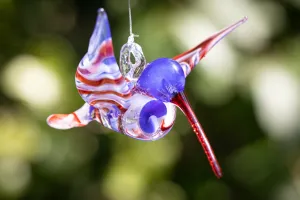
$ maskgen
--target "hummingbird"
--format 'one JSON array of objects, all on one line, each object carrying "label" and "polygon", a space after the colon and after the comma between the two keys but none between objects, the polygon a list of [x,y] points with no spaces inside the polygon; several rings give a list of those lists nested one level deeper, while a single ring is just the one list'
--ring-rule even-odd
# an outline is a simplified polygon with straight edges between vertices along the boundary
[{"label": "hummingbird", "polygon": [[[90,121],[96,121],[105,127],[128,136],[135,139],[147,141],[155,141],[165,136],[173,127],[176,117],[177,107],[184,113],[203,148],[208,160],[215,175],[219,178],[222,176],[222,171],[212,148],[201,125],[198,120],[184,92],[186,78],[194,68],[218,42],[242,24],[247,21],[247,17],[245,17],[209,37],[193,48],[183,53],[172,58],[159,58],[149,63],[146,62],[141,49],[139,46],[133,46],[132,38],[121,51],[120,62],[120,68],[114,55],[112,39],[108,18],[104,9],[99,8],[95,27],[89,42],[88,50],[78,65],[75,75],[75,84],[79,94],[85,102],[79,109],[69,114],[52,114],[47,119],[48,126],[58,129],[67,129],[86,126]],[[131,64],[129,53],[133,53],[136,63]]]}]

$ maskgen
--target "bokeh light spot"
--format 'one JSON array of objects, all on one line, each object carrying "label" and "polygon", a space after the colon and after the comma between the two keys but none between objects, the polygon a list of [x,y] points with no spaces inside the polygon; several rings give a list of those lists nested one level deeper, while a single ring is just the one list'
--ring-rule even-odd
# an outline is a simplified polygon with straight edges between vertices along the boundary
[{"label": "bokeh light spot", "polygon": [[38,58],[28,55],[20,55],[15,58],[8,63],[5,71],[2,78],[3,80],[4,89],[6,93],[14,97],[22,100],[34,107],[42,108],[46,108],[53,105],[57,103],[60,97],[60,85],[55,74],[50,71]]},{"label": "bokeh light spot", "polygon": [[256,74],[252,82],[252,89],[253,97],[256,109],[256,113],[262,128],[264,128],[271,138],[283,140],[292,138],[297,131],[299,125],[300,91],[299,83],[296,79],[291,73],[284,69],[284,67],[274,63],[273,64],[269,63],[264,65]]}]

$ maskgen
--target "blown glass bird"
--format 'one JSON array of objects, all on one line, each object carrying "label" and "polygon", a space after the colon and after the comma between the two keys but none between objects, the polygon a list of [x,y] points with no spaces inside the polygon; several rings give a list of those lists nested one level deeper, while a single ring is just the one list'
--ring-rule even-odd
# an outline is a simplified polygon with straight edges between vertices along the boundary
[{"label": "blown glass bird", "polygon": [[48,126],[58,129],[69,129],[75,127],[82,127],[94,120],[106,127],[112,130],[140,140],[158,140],[167,134],[173,126],[176,116],[176,107],[178,107],[186,116],[192,128],[200,142],[208,159],[213,171],[217,177],[222,177],[222,172],[217,160],[207,138],[184,93],[185,80],[188,75],[209,50],[221,40],[225,36],[247,20],[246,17],[224,29],[216,33],[192,49],[185,52],[172,58],[159,58],[147,64],[141,55],[135,55],[138,59],[140,67],[135,69],[126,69],[126,59],[121,58],[121,72],[114,55],[110,29],[107,15],[103,9],[99,9],[95,27],[88,46],[88,51],[78,65],[75,77],[75,84],[80,95],[85,102],[81,108],[69,114],[56,114],[50,115],[47,119]]}]

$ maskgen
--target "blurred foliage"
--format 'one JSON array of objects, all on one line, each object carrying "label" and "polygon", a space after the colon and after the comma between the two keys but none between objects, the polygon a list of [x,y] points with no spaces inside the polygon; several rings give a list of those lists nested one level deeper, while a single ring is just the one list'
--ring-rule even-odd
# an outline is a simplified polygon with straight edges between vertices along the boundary
[{"label": "blurred foliage", "polygon": [[83,102],[75,89],[74,78],[76,66],[85,52],[95,22],[97,9],[102,6],[108,13],[113,37],[115,53],[118,59],[120,48],[127,40],[129,30],[127,0],[121,0],[25,0],[0,0],[0,191],[0,199],[9,199],[118,200],[187,200],[191,199],[232,200],[296,200],[300,198],[300,67],[300,5],[299,0],[268,0],[260,1],[210,0],[132,0],[133,32],[141,36],[136,41],[142,46],[148,61],[161,57],[172,57],[198,44],[201,40],[245,15],[249,16],[249,21],[219,43],[197,67],[187,80],[186,92],[197,115],[205,130],[223,169],[224,177],[218,181],[213,175],[200,145],[182,113],[178,112],[175,128],[164,138],[154,142],[141,142],[111,131],[93,122],[86,127],[64,131],[51,129],[45,122],[47,116],[53,113],[68,113],[79,107]]}]

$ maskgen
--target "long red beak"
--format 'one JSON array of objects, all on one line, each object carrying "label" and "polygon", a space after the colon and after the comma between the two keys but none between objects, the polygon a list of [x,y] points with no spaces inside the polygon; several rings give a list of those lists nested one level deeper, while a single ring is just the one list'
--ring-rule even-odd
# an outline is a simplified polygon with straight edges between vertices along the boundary
[{"label": "long red beak", "polygon": [[218,178],[222,178],[222,172],[221,167],[220,167],[216,157],[210,144],[202,127],[192,109],[184,93],[180,92],[173,98],[171,102],[178,106],[186,116],[191,126],[202,146],[213,171]]}]

